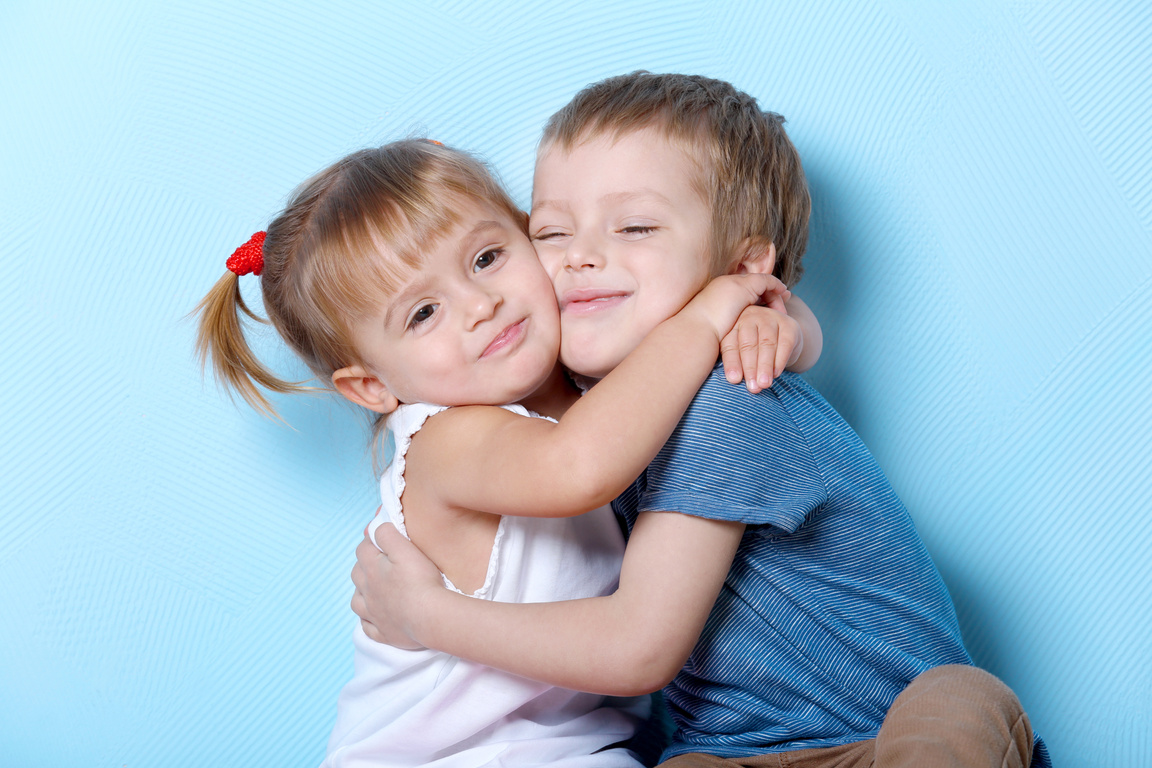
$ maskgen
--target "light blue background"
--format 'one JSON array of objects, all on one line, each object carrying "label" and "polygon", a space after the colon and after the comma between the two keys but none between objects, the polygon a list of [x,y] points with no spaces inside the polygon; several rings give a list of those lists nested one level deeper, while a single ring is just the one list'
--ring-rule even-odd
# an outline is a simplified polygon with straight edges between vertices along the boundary
[{"label": "light blue background", "polygon": [[[815,207],[807,276],[798,289],[824,323],[825,356],[809,376],[866,439],[908,505],[952,592],[973,657],[1016,689],[1060,766],[1152,765],[1151,411],[1152,325],[1152,6],[1140,1],[1097,3],[884,0],[739,2],[424,3],[10,2],[0,7],[0,314],[6,390],[0,421],[0,763],[24,766],[315,766],[322,758],[338,691],[351,674],[350,570],[353,550],[376,502],[360,417],[327,398],[281,401],[290,429],[234,406],[198,374],[187,313],[221,273],[226,256],[274,215],[295,183],[350,150],[417,132],[484,153],[527,205],[535,139],[545,119],[589,81],[635,69],[697,72],[730,80],[784,115],[810,175]],[[261,346],[284,373],[300,372],[270,336]]]}]

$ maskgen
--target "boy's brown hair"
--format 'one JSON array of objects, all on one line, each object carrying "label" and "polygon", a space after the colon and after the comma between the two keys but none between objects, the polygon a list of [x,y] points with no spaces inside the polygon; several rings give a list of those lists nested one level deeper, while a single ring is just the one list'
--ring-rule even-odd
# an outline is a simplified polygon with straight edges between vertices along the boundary
[{"label": "boy's brown hair", "polygon": [[713,275],[727,272],[743,244],[777,247],[774,274],[790,287],[803,275],[802,259],[807,245],[811,202],[799,154],[783,129],[784,117],[761,110],[754,98],[723,81],[697,76],[639,71],[599,81],[583,89],[547,122],[541,142],[542,150],[554,145],[566,151],[581,142],[607,133],[617,137],[630,131],[656,126],[672,141],[682,146],[702,171],[695,184],[712,209],[710,256]]}]

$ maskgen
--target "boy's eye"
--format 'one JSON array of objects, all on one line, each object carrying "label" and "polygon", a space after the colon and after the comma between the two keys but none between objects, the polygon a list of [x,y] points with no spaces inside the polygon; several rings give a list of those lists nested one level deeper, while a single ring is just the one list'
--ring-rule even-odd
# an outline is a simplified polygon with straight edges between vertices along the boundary
[{"label": "boy's eye", "polygon": [[656,230],[657,227],[645,225],[632,225],[621,228],[620,232],[626,234],[647,234]]},{"label": "boy's eye", "polygon": [[546,232],[542,232],[534,235],[532,239],[539,241],[543,241],[551,239],[555,239],[564,235],[564,233],[560,231],[548,231]]},{"label": "boy's eye", "polygon": [[492,266],[500,257],[503,253],[503,249],[490,249],[480,254],[476,259],[473,265],[473,272],[479,272]]},{"label": "boy's eye", "polygon": [[425,304],[420,307],[414,312],[410,321],[410,326],[414,327],[427,321],[433,316],[439,305],[433,304]]}]

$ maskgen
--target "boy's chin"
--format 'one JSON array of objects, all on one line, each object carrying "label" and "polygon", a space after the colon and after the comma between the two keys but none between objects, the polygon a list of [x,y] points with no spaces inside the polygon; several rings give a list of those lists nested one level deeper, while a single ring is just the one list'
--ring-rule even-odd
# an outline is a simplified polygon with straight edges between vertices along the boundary
[{"label": "boy's chin", "polygon": [[566,354],[562,348],[560,362],[570,373],[585,380],[596,381],[603,378],[615,368],[621,361],[609,356],[573,353]]}]

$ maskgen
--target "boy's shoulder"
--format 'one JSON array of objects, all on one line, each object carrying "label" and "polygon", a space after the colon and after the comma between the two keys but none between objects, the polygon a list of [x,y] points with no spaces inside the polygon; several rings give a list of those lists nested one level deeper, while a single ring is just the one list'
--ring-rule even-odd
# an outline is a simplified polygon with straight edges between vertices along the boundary
[{"label": "boy's shoulder", "polygon": [[725,378],[722,365],[718,364],[709,375],[686,412],[679,429],[686,430],[710,430],[716,433],[740,432],[746,430],[750,424],[765,424],[804,421],[806,412],[811,411],[827,412],[830,408],[822,396],[798,374],[786,371],[775,380],[771,388],[755,394],[749,392],[743,384],[731,384]]},{"label": "boy's shoulder", "polygon": [[814,412],[818,415],[826,404],[822,397],[797,374],[786,372],[775,381],[770,389],[753,394],[742,384],[731,384],[725,378],[722,365],[717,365],[700,389],[662,452],[666,457],[684,452],[698,462],[703,460],[702,453],[711,453],[728,472],[753,471],[767,463],[778,464],[782,457],[803,455],[804,459],[788,458],[783,460],[794,465],[807,466],[811,461],[807,432],[822,419],[813,419]]},{"label": "boy's shoulder", "polygon": [[788,372],[767,391],[751,395],[743,385],[728,384],[720,367],[710,375],[668,442],[649,466],[638,485],[635,500],[637,510],[658,509],[755,524],[770,524],[785,530],[794,530],[808,512],[828,499],[819,462],[812,450],[809,437],[797,422],[807,420],[811,394],[820,397],[799,377]]}]

